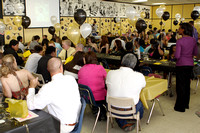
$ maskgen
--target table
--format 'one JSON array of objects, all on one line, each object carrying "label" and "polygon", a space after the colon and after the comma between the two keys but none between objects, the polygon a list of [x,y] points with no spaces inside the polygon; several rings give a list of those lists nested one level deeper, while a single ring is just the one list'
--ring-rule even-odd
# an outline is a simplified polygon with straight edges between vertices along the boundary
[{"label": "table", "polygon": [[166,79],[162,79],[151,77],[149,77],[145,76],[146,83],[146,87],[142,89],[141,93],[140,94],[140,99],[143,104],[143,106],[147,109],[149,108],[147,102],[147,100],[152,100],[159,95],[160,95],[166,91],[168,90],[168,86],[167,86],[168,84]]},{"label": "table", "polygon": [[[28,133],[27,131],[28,129],[30,133],[60,133],[60,124],[59,120],[55,118],[49,114],[43,111],[39,110],[34,110],[33,112],[39,115],[39,117],[33,118],[33,119],[22,122],[24,125],[24,127],[21,123],[21,125],[16,125],[12,122],[6,121],[6,123],[2,124],[0,124],[0,132],[9,133]],[[27,124],[27,128],[26,126]]]}]

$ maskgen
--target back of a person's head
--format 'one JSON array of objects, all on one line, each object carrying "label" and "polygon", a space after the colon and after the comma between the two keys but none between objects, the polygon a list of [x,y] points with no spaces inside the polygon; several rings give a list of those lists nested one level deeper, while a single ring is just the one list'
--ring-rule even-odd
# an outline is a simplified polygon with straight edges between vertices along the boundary
[{"label": "back of a person's head", "polygon": [[60,67],[62,66],[62,62],[60,58],[54,57],[50,59],[47,64],[47,70],[52,74],[59,73],[60,71]]},{"label": "back of a person's head", "polygon": [[121,64],[121,66],[126,67],[130,67],[128,68],[134,69],[136,65],[137,61],[137,59],[134,54],[130,53],[128,54],[126,54],[123,58]]},{"label": "back of a person's head", "polygon": [[56,39],[54,38],[53,37],[50,41],[56,42]]},{"label": "back of a person's head", "polygon": [[133,49],[133,43],[131,42],[127,42],[125,46],[127,51],[132,51]]},{"label": "back of a person's head", "polygon": [[68,37],[67,36],[63,36],[62,39],[63,40],[68,40]]},{"label": "back of a person's head", "polygon": [[186,35],[191,36],[192,38],[193,29],[192,25],[188,23],[182,23],[181,25],[180,23],[180,28],[183,29],[184,29],[183,34]]},{"label": "back of a person's head", "polygon": [[98,64],[97,58],[95,52],[90,51],[86,53],[85,56],[86,64]]},{"label": "back of a person's head", "polygon": [[157,40],[155,39],[151,39],[150,42],[150,44],[156,44],[157,42]]},{"label": "back of a person's head", "polygon": [[81,51],[80,51],[76,52],[76,54],[74,56],[73,60],[72,61],[74,64],[75,65],[83,66],[84,64],[83,58],[85,57],[85,53]]},{"label": "back of a person's head", "polygon": [[3,77],[7,77],[8,74],[14,74],[15,76],[15,72],[17,69],[14,65],[15,58],[14,57],[12,54],[7,54],[9,55],[5,55],[2,59],[2,65],[0,69],[0,76]]},{"label": "back of a person's head", "polygon": [[35,35],[34,38],[34,40],[39,40],[41,38],[37,35]]},{"label": "back of a person's head", "polygon": [[10,47],[13,46],[17,45],[19,42],[18,41],[13,39],[13,40],[10,41],[9,45]]},{"label": "back of a person's head", "polygon": [[78,47],[82,49],[84,48],[84,45],[80,43],[78,43],[76,47]]},{"label": "back of a person's head", "polygon": [[189,24],[194,25],[194,21],[189,21]]},{"label": "back of a person's head", "polygon": [[17,39],[17,41],[20,41],[22,38],[22,36],[18,36]]},{"label": "back of a person's head", "polygon": [[157,31],[157,28],[155,27],[152,29],[155,31]]},{"label": "back of a person's head", "polygon": [[121,40],[115,40],[116,45],[118,50],[123,49],[122,45]]},{"label": "back of a person's head", "polygon": [[37,53],[41,53],[39,52],[43,51],[43,47],[39,45],[36,45],[34,48],[34,52]]},{"label": "back of a person's head", "polygon": [[47,47],[47,48],[45,52],[45,55],[49,55],[53,53],[54,52],[56,52],[56,48],[52,46],[51,46]]},{"label": "back of a person's head", "polygon": [[42,44],[42,46],[46,46],[47,48],[49,41],[48,39],[43,39]]}]

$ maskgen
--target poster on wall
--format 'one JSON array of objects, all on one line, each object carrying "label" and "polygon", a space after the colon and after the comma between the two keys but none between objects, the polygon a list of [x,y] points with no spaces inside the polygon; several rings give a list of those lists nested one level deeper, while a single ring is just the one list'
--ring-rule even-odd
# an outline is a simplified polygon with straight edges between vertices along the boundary
[{"label": "poster on wall", "polygon": [[126,17],[126,8],[131,6],[132,7],[136,9],[139,13],[141,12],[145,12],[145,19],[149,19],[150,17],[150,8],[149,6],[145,6],[139,5],[129,4],[113,2],[109,2],[98,0],[60,0],[60,16],[73,16],[75,11],[78,9],[82,9],[86,12],[88,17]]},{"label": "poster on wall", "polygon": [[[6,15],[10,16],[19,15],[25,15],[25,10],[24,6],[25,0],[3,0],[3,14]],[[17,7],[18,9],[17,4],[21,4],[21,7],[23,4],[23,8],[22,6],[23,11],[22,12],[18,12]]]}]

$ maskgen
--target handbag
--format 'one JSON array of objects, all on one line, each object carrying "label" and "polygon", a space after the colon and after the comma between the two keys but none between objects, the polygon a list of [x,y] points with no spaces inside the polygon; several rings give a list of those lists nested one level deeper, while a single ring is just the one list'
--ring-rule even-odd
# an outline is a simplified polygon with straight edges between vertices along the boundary
[{"label": "handbag", "polygon": [[6,108],[6,111],[9,112],[11,117],[13,117],[26,118],[28,115],[28,109],[26,100],[19,100],[8,98],[7,99],[6,97],[5,102],[8,103],[8,108]]}]

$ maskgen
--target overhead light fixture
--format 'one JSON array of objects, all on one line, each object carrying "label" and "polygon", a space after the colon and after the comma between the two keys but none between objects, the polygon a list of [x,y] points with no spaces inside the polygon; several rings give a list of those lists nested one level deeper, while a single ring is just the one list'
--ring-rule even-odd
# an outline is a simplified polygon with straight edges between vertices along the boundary
[{"label": "overhead light fixture", "polygon": [[152,3],[152,5],[165,5],[167,3]]},{"label": "overhead light fixture", "polygon": [[149,0],[134,0],[131,2],[135,3],[146,2]]}]

